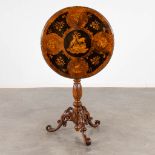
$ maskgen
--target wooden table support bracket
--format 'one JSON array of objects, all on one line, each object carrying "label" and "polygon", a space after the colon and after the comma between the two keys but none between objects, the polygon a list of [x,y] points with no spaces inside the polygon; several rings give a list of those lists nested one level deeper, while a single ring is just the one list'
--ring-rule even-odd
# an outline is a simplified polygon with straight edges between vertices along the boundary
[{"label": "wooden table support bracket", "polygon": [[92,121],[93,118],[90,115],[90,114],[87,110],[85,106],[83,106],[80,100],[82,96],[82,88],[81,84],[80,79],[74,79],[73,92],[74,101],[73,103],[73,107],[70,107],[66,109],[59,120],[57,121],[58,125],[56,128],[54,128],[50,125],[47,125],[46,129],[48,132],[52,132],[56,131],[62,126],[66,127],[68,121],[72,121],[75,125],[75,127],[74,127],[76,131],[80,131],[82,134],[84,141],[86,145],[90,145],[91,144],[91,140],[86,134],[86,129],[87,131],[86,125],[90,125],[90,126],[95,128],[99,126],[100,125],[100,121],[99,120],[95,120],[94,124]]}]

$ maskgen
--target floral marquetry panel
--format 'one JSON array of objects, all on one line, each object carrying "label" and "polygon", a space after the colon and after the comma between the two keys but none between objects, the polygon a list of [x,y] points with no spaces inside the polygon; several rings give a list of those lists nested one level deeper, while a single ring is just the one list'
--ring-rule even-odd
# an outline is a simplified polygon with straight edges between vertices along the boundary
[{"label": "floral marquetry panel", "polygon": [[42,52],[45,59],[48,65],[56,72],[61,75],[65,77],[77,79],[89,77],[96,74],[100,71],[106,66],[110,59],[112,55],[114,44],[114,39],[111,27],[105,17],[95,10],[85,7],[76,6],[74,7],[69,7],[61,10],[54,14],[47,22],[45,26],[42,34],[41,43]]}]

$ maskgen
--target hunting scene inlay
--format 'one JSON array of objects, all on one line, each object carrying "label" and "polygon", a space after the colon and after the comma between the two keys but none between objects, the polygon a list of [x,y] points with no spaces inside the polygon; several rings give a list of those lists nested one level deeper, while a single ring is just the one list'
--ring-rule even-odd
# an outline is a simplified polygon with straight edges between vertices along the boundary
[{"label": "hunting scene inlay", "polygon": [[64,46],[66,50],[69,54],[73,56],[78,57],[85,55],[89,50],[91,46],[91,41],[88,35],[88,34],[81,30],[74,30],[69,33],[67,35],[64,40]]}]

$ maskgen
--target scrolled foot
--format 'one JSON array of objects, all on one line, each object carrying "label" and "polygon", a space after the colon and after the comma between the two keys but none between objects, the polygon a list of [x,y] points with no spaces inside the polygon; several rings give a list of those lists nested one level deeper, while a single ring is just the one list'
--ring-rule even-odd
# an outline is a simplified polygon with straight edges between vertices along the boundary
[{"label": "scrolled foot", "polygon": [[64,124],[60,121],[57,127],[55,128],[54,129],[51,125],[47,125],[46,127],[46,130],[49,132],[53,132],[58,130],[58,129]]},{"label": "scrolled foot", "polygon": [[87,146],[91,145],[91,139],[88,137],[86,135],[83,131],[82,134],[82,135],[84,139],[84,141]]},{"label": "scrolled foot", "polygon": [[90,119],[88,122],[90,126],[95,128],[99,126],[100,125],[100,121],[99,120],[95,120],[95,123],[93,123]]},{"label": "scrolled foot", "polygon": [[67,121],[71,120],[72,118],[73,109],[74,108],[70,107],[66,109],[59,120],[57,122],[58,124],[56,128],[54,128],[50,125],[48,125],[47,124],[46,129],[48,132],[52,132],[56,131],[62,126],[66,127],[67,123]]}]

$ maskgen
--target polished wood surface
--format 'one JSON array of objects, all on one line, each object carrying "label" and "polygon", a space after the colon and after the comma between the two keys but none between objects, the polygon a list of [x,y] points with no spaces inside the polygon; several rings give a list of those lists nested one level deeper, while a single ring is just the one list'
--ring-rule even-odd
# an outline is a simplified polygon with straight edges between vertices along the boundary
[{"label": "polished wood surface", "polygon": [[69,7],[61,10],[54,14],[47,22],[43,30],[41,41],[41,46],[43,55],[48,65],[56,72],[61,75],[65,77],[76,79],[77,78],[79,79],[89,77],[94,75],[100,71],[106,66],[110,59],[112,55],[114,44],[114,38],[111,27],[105,17],[95,10],[85,7],[81,7],[77,6],[75,7]]},{"label": "polished wood surface", "polygon": [[70,107],[66,109],[59,120],[57,121],[58,125],[56,128],[54,128],[50,125],[47,126],[46,129],[48,132],[52,132],[56,131],[62,126],[66,127],[68,121],[72,121],[75,125],[74,127],[76,131],[80,131],[82,134],[84,141],[86,145],[90,145],[91,144],[91,140],[90,137],[87,137],[86,132],[87,130],[86,125],[90,125],[90,126],[95,128],[99,126],[100,125],[100,121],[99,120],[95,120],[94,124],[92,121],[92,119],[93,119],[88,111],[85,106],[83,106],[80,100],[82,96],[82,87],[79,79],[75,79],[74,81],[73,88],[73,94],[74,100],[73,107]]},{"label": "polished wood surface", "polygon": [[82,96],[82,87],[80,81],[80,79],[89,77],[94,75],[100,71],[106,66],[110,59],[112,55],[114,44],[114,37],[110,25],[104,16],[95,10],[85,7],[81,7],[77,6],[63,9],[54,14],[47,22],[45,26],[42,34],[41,43],[42,52],[45,59],[47,63],[54,71],[63,76],[74,79],[73,90],[73,94],[74,100],[73,107],[70,107],[65,110],[58,122],[57,128],[53,128],[50,124],[45,128],[49,132],[53,132],[58,130],[62,126],[66,126],[68,121],[72,121],[75,125],[74,127],[76,131],[80,131],[82,134],[86,145],[91,145],[91,139],[86,136],[86,125],[89,125],[95,128],[99,126],[100,121],[96,120],[93,124],[92,119],[89,113],[85,106],[83,106],[80,100]]}]

